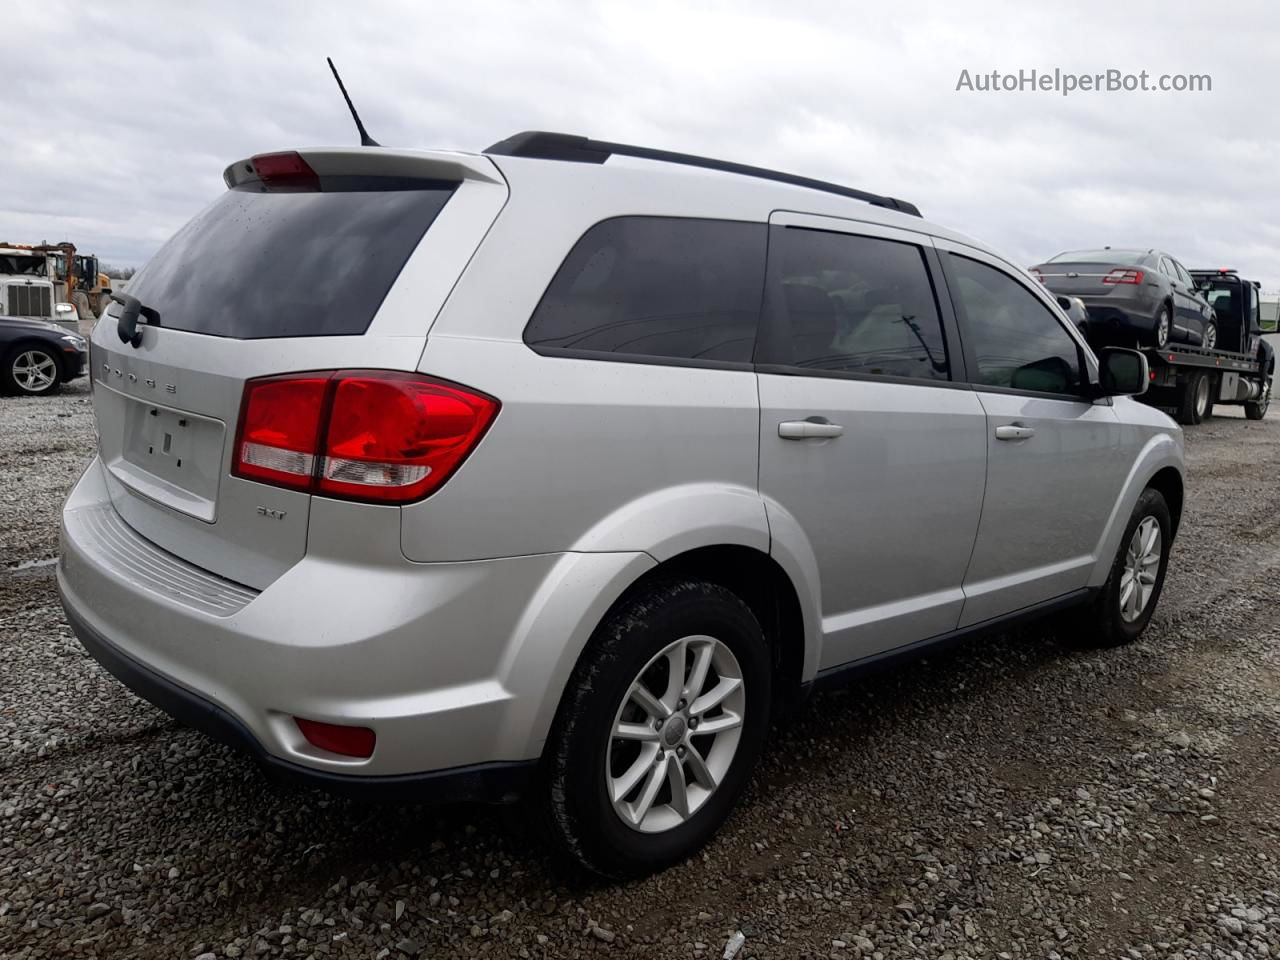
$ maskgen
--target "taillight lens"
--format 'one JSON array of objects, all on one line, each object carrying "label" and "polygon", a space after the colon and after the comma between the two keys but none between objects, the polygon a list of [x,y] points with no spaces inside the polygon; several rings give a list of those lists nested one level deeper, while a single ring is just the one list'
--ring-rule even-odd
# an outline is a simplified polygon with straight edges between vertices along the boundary
[{"label": "taillight lens", "polygon": [[268,378],[249,382],[245,391],[235,453],[234,474],[248,478],[298,489],[310,489],[315,473],[318,438],[330,383],[330,375],[310,375],[303,377]]},{"label": "taillight lens", "polygon": [[1105,284],[1141,284],[1144,279],[1144,274],[1143,270],[1118,268],[1110,271],[1101,281]]},{"label": "taillight lens", "polygon": [[474,448],[495,417],[501,404],[495,399],[470,389],[416,374],[351,370],[248,381],[231,472],[238,476],[340,498],[383,503],[405,503],[424,498],[441,486]]}]

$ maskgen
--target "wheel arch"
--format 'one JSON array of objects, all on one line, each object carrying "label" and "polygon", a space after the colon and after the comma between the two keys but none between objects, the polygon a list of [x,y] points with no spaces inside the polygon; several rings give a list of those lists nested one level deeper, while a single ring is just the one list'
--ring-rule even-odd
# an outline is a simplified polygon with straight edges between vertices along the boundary
[{"label": "wheel arch", "polygon": [[1088,586],[1101,586],[1106,580],[1119,547],[1123,531],[1142,492],[1149,487],[1159,491],[1169,505],[1172,527],[1171,533],[1176,534],[1183,508],[1184,492],[1182,444],[1173,434],[1159,432],[1150,438],[1134,461],[1109,516],[1094,554],[1095,564]]},{"label": "wheel arch", "polygon": [[1161,494],[1169,508],[1171,521],[1171,533],[1176,536],[1182,513],[1184,498],[1184,483],[1181,473],[1175,468],[1171,466],[1165,466],[1158,470],[1146,484],[1144,488],[1152,488]]},{"label": "wheel arch", "polygon": [[803,688],[806,646],[805,618],[799,595],[791,578],[774,557],[758,549],[737,544],[718,544],[691,549],[664,561],[642,574],[611,607],[609,613],[652,584],[672,579],[691,579],[714,583],[734,593],[751,609],[770,643],[775,678],[780,701],[785,703],[799,696]]}]

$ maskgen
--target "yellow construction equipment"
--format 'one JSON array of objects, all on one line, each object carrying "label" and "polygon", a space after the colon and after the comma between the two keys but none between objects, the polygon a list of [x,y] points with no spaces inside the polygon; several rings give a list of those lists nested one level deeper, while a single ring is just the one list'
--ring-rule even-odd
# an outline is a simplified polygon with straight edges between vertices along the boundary
[{"label": "yellow construction equipment", "polygon": [[100,271],[97,256],[78,254],[73,243],[65,242],[30,244],[0,242],[0,248],[29,251],[34,255],[44,255],[46,260],[45,277],[54,283],[56,301],[73,303],[82,319],[95,319],[106,306],[111,292],[111,279]]}]

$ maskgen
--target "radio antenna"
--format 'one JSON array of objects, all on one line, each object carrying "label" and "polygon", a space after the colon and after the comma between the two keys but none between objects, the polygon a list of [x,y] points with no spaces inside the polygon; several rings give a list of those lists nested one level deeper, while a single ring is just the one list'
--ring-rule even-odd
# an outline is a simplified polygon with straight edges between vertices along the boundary
[{"label": "radio antenna", "polygon": [[370,137],[363,124],[336,68],[331,58],[325,57],[344,98],[360,135],[362,147],[376,147],[382,145]]}]

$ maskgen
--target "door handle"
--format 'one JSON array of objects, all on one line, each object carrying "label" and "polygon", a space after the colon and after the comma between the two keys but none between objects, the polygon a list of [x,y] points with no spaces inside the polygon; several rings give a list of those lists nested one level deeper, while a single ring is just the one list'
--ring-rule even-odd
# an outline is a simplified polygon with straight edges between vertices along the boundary
[{"label": "door handle", "polygon": [[814,418],[798,421],[785,421],[778,424],[778,437],[793,440],[835,438],[843,435],[843,426],[819,418]]},{"label": "door handle", "polygon": [[995,430],[995,437],[1000,440],[1007,441],[1015,441],[1027,439],[1035,435],[1035,429],[1019,424],[999,425]]}]

